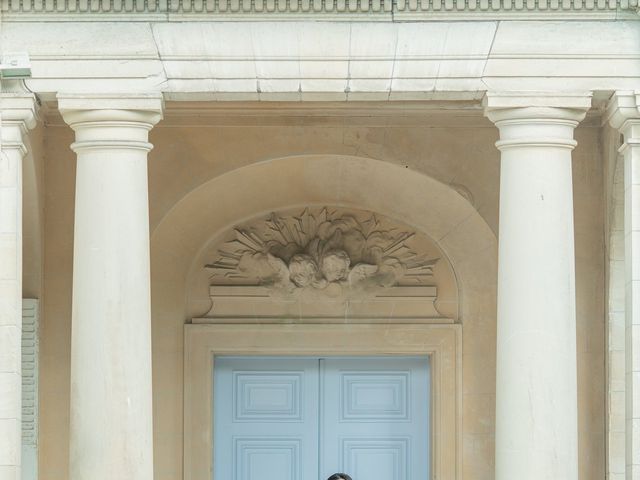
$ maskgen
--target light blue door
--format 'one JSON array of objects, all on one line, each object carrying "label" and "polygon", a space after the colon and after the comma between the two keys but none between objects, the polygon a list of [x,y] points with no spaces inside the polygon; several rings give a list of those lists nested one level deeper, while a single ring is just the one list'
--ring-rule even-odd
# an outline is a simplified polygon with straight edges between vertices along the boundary
[{"label": "light blue door", "polygon": [[427,480],[429,476],[429,365],[425,357],[332,357],[326,358],[294,357],[216,357],[214,367],[214,480],[326,480],[332,473],[341,472],[350,474],[354,480]]},{"label": "light blue door", "polygon": [[216,357],[214,365],[214,480],[316,480],[318,472],[318,365],[317,360],[310,358],[252,358]]},{"label": "light blue door", "polygon": [[429,476],[429,376],[427,358],[388,358],[328,358],[321,360],[322,399],[321,406],[321,478],[325,479],[335,472],[345,472],[355,480],[427,480]]}]

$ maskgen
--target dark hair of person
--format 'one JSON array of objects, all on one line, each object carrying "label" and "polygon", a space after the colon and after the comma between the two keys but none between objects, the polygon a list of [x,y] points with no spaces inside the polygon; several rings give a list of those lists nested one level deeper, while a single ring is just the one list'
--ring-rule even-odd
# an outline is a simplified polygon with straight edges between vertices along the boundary
[{"label": "dark hair of person", "polygon": [[352,479],[349,475],[342,473],[336,473],[332,475],[326,480],[352,480]]}]

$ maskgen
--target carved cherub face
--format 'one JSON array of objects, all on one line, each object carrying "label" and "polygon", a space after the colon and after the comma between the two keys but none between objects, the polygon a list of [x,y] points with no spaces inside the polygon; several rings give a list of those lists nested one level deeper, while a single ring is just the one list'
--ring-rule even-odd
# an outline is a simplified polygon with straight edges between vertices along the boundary
[{"label": "carved cherub face", "polygon": [[305,287],[313,283],[319,275],[318,268],[316,264],[310,256],[305,254],[296,254],[291,259],[289,263],[289,268],[290,278],[293,283],[299,287]]},{"label": "carved cherub face", "polygon": [[321,262],[320,269],[325,279],[329,282],[333,282],[342,280],[346,278],[349,272],[350,259],[347,253],[342,250],[335,250],[327,253],[322,257]]}]

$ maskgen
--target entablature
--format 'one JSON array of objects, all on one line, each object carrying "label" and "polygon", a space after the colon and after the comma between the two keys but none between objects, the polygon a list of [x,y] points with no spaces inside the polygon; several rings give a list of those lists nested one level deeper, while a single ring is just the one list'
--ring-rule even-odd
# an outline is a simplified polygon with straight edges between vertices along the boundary
[{"label": "entablature", "polygon": [[[420,101],[479,100],[486,91],[611,91],[636,89],[640,78],[640,21],[485,21],[417,22],[257,21],[249,14],[244,22],[177,22],[117,21],[98,23],[77,21],[9,22],[4,17],[0,39],[4,52],[24,52],[30,55],[32,75],[24,84],[44,101],[55,100],[57,93],[134,92],[161,92],[167,101]],[[218,18],[214,14],[205,16],[209,20]]]}]

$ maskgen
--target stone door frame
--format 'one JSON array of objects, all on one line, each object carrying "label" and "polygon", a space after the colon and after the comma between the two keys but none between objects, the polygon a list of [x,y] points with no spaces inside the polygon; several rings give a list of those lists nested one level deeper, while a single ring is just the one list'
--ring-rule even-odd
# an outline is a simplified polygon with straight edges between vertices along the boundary
[{"label": "stone door frame", "polygon": [[211,480],[213,462],[212,454],[213,430],[213,371],[215,355],[311,355],[342,356],[429,355],[431,370],[431,480],[456,480],[461,478],[462,376],[462,326],[458,324],[435,325],[415,324],[223,324],[186,324],[184,333],[184,480]]}]

